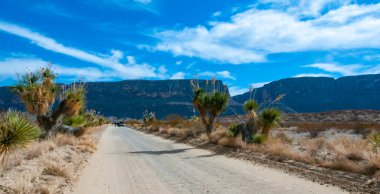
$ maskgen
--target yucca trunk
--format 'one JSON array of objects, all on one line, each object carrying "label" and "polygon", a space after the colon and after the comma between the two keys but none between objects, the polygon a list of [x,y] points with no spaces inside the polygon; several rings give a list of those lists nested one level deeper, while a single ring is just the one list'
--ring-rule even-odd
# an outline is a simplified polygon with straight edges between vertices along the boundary
[{"label": "yucca trunk", "polygon": [[262,132],[262,134],[266,137],[268,137],[270,132],[270,129],[272,128],[268,127],[263,127]]},{"label": "yucca trunk", "polygon": [[72,116],[77,113],[77,110],[73,110],[70,108],[70,104],[67,103],[67,100],[63,100],[53,112],[51,116],[49,116],[41,115],[37,116],[37,120],[41,128],[45,129],[45,135],[51,136],[52,135],[56,133],[59,128],[63,125],[63,123],[65,116]]}]

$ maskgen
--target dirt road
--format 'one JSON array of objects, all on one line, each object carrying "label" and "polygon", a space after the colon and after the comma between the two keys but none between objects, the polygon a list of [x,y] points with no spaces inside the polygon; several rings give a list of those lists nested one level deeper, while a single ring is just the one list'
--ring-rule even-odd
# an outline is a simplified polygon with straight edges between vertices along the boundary
[{"label": "dirt road", "polygon": [[231,193],[298,193],[302,194],[311,193],[345,193],[338,188],[330,186],[324,186],[287,174],[283,172],[236,159],[231,159],[224,156],[216,155],[208,151],[194,148],[187,145],[174,143],[152,135],[148,135],[128,128],[109,127],[103,134],[98,150],[91,158],[73,192],[78,194],[133,193],[139,194],[148,193]]}]

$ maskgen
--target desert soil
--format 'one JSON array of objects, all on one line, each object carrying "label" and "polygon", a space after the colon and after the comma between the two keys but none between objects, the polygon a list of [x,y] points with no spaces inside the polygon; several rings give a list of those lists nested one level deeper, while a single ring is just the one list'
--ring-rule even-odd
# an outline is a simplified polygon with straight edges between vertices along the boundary
[{"label": "desert soil", "polygon": [[284,172],[237,159],[228,158],[224,156],[215,154],[209,151],[195,148],[188,145],[175,143],[156,136],[150,135],[126,127],[109,127],[102,135],[98,149],[89,161],[89,165],[84,169],[79,181],[70,192],[79,194],[86,193],[98,194],[111,193],[183,193],[303,193],[344,193],[344,191],[336,187],[315,183]]}]

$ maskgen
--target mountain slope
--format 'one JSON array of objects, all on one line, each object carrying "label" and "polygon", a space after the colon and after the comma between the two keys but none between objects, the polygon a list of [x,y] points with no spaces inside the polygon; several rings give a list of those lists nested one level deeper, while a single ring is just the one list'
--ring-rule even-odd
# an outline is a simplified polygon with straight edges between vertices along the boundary
[{"label": "mountain slope", "polygon": [[[269,102],[275,99],[282,94],[286,95],[281,101],[281,107],[289,111],[302,112],[317,112],[334,110],[365,109],[380,110],[380,74],[374,75],[365,75],[344,77],[336,79],[332,78],[316,77],[291,78],[275,81],[265,85],[263,87],[256,89],[254,96],[259,103]],[[243,103],[249,98],[250,94],[248,93],[232,97],[236,102]]]}]

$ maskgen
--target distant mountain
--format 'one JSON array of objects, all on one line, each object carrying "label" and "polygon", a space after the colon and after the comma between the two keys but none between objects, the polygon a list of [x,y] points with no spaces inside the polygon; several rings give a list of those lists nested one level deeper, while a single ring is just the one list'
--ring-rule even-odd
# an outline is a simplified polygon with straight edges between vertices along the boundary
[{"label": "distant mountain", "polygon": [[[169,114],[178,114],[185,117],[189,117],[193,115],[193,108],[192,104],[193,92],[190,84],[190,80],[125,80],[127,81],[113,82],[92,82],[86,83],[87,95],[87,108],[95,110],[106,116],[115,116],[121,118],[141,118],[144,111],[146,110],[155,112],[157,117],[162,118]],[[23,110],[24,108],[18,97],[11,93],[9,87],[0,87],[0,108],[7,109],[12,107]],[[217,81],[215,86],[223,91],[226,86],[221,81]],[[200,80],[200,86],[205,87],[207,81],[203,80]],[[235,103],[231,103],[232,107]],[[210,88],[210,83],[208,85]]]},{"label": "distant mountain", "polygon": [[[299,112],[303,113],[308,112],[318,112],[336,110],[363,109],[380,110],[380,74],[373,75],[366,75],[342,77],[337,79],[322,77],[313,77],[291,78],[274,81],[259,88],[252,94],[259,103],[268,104],[281,94],[285,94],[285,96],[278,105],[281,108],[290,112]],[[245,93],[245,94],[234,96],[233,100],[239,103],[243,103],[250,98],[250,93]]]},{"label": "distant mountain", "polygon": [[[276,105],[288,112],[318,112],[336,110],[365,109],[380,110],[380,74],[378,75],[367,75],[343,77],[338,79],[318,77],[316,78],[307,77],[301,78],[292,78],[275,81],[257,89],[253,95],[258,102],[268,105],[272,101],[282,94],[286,96]],[[99,111],[106,116],[115,116],[121,118],[141,118],[144,111],[148,110],[156,113],[159,118],[164,118],[169,114],[178,114],[182,116],[189,117],[193,115],[192,99],[193,95],[189,80],[128,80],[117,82],[90,82],[86,84],[87,90],[87,108]],[[24,107],[19,98],[10,92],[10,87],[0,87],[0,109],[16,108],[23,111]],[[241,115],[242,111],[242,104],[249,98],[250,94],[246,93],[241,95],[235,96],[230,100],[230,106],[224,115],[231,115],[235,112]],[[221,81],[217,81],[216,86],[223,90],[225,86]],[[201,80],[200,84],[203,88],[206,84],[205,80]]]}]

